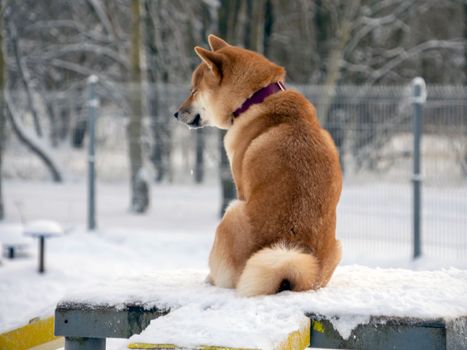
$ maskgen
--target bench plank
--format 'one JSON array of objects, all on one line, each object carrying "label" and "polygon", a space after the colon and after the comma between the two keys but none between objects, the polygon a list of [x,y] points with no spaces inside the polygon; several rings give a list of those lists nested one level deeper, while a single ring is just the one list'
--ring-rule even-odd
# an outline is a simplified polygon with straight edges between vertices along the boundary
[{"label": "bench plank", "polygon": [[147,309],[139,305],[126,305],[123,309],[105,306],[95,306],[87,304],[61,304],[56,308],[55,315],[55,334],[60,336],[73,337],[106,338],[128,338],[135,334],[139,333],[147,327],[151,320],[167,314],[169,310],[155,308]]},{"label": "bench plank", "polygon": [[380,349],[435,350],[461,350],[467,348],[467,316],[455,320],[447,321],[440,319],[425,320],[413,318],[391,317],[371,317],[368,323],[358,325],[346,340],[335,329],[329,316],[315,315],[309,315],[312,322],[311,333],[311,346],[320,348],[353,349]]}]

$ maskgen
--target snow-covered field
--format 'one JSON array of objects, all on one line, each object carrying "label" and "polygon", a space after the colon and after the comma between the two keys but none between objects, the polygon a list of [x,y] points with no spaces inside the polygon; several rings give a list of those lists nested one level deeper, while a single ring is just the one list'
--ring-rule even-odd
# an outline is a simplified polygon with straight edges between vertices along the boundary
[{"label": "snow-covered field", "polygon": [[[4,259],[0,269],[0,331],[9,329],[39,315],[51,313],[57,302],[65,295],[84,286],[103,283],[121,276],[150,275],[156,272],[190,268],[206,270],[209,250],[218,220],[220,192],[216,186],[161,185],[152,187],[152,208],[146,215],[135,215],[128,212],[128,188],[126,183],[98,183],[98,231],[89,233],[85,230],[86,216],[86,185],[80,182],[58,185],[42,182],[10,181],[5,182],[7,220],[0,225],[0,236],[3,225],[17,225],[24,221],[47,219],[59,221],[67,230],[66,237],[47,240],[46,275],[37,275],[37,253],[36,242],[27,250],[26,255],[14,260]],[[378,185],[353,184],[345,187],[338,214],[338,236],[344,241],[344,255],[342,265],[362,264],[374,267],[401,267],[419,270],[453,267],[467,269],[466,237],[456,234],[451,237],[440,237],[439,232],[458,231],[460,227],[467,228],[467,215],[452,215],[452,211],[467,213],[467,190],[463,187],[455,190],[455,197],[447,190],[425,190],[424,201],[428,220],[425,229],[428,255],[414,263],[410,258],[410,187],[390,184]],[[443,259],[437,258],[435,246],[441,239],[445,248],[452,244],[452,254],[442,253]]]}]

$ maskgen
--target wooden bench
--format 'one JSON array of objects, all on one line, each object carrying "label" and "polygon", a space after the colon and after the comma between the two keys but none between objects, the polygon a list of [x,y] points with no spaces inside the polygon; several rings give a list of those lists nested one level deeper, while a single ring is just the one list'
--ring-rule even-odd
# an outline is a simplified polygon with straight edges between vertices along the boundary
[{"label": "wooden bench", "polygon": [[[203,283],[204,273],[186,275],[190,281],[185,283],[181,274],[171,279],[171,273],[165,273],[165,278],[146,276],[140,279],[111,282],[93,290],[88,290],[62,300],[57,306],[55,314],[55,335],[65,337],[65,350],[105,349],[106,338],[130,338],[126,346],[135,349],[188,349],[226,349],[239,348],[258,349],[264,348],[287,349],[304,349],[309,345],[313,347],[343,349],[369,349],[454,350],[467,349],[467,308],[464,302],[458,307],[456,316],[448,319],[441,317],[411,318],[409,306],[405,317],[380,314],[358,314],[351,307],[352,303],[367,302],[371,304],[370,300],[343,302],[341,310],[338,302],[331,310],[327,305],[327,299],[331,304],[333,296],[340,300],[348,293],[354,293],[359,290],[345,279],[353,268],[343,268],[335,277],[335,282],[322,291],[305,293],[282,293],[276,296],[246,299],[237,297],[233,291],[213,287]],[[259,347],[261,337],[267,338],[268,323],[276,318],[284,317],[287,321],[290,315],[294,316],[288,327],[271,347]],[[423,288],[415,281],[413,286],[409,286],[411,276],[422,276],[426,281],[432,272],[408,272],[402,277],[406,293],[414,293],[411,289],[423,293]],[[205,325],[205,338],[183,339],[200,329],[198,321],[212,316],[212,310],[216,311],[214,321]],[[250,329],[260,341],[223,343],[211,339],[232,338],[231,334],[238,334],[238,338],[248,338]],[[464,275],[454,272],[445,279],[452,281],[456,276],[461,275],[457,288],[467,286]],[[456,304],[456,300],[450,300],[450,294],[446,293],[446,308]],[[371,273],[371,269],[356,267],[356,274]],[[440,283],[438,292],[443,290],[442,272],[435,284]],[[375,276],[390,274],[381,269],[376,269]],[[352,320],[350,328],[342,327],[346,320]],[[304,331],[302,320],[305,316],[309,321]],[[407,296],[401,295],[401,305],[408,301]],[[213,332],[224,332],[220,336],[212,337]],[[311,309],[322,310],[316,313],[307,311]],[[362,286],[366,289],[368,281],[363,281]],[[125,299],[123,291],[127,292],[130,297]],[[387,298],[397,304],[397,299]],[[177,313],[179,318],[170,317]],[[265,324],[263,333],[261,322]]]},{"label": "wooden bench", "polygon": [[[356,327],[348,338],[344,339],[334,327],[332,322],[337,316],[329,316],[309,314],[310,324],[306,337],[300,338],[310,341],[309,345],[313,348],[356,349],[391,349],[434,350],[461,350],[467,348],[467,317],[463,317],[447,322],[441,319],[424,320],[424,319],[392,317],[372,317],[368,323],[364,323]],[[95,349],[105,349],[106,338],[129,338],[133,335],[141,333],[149,324],[151,320],[167,314],[170,310],[157,308],[149,309],[135,305],[128,305],[123,308],[103,307],[96,307],[85,304],[74,304],[70,305],[62,304],[57,307],[55,315],[55,335],[65,336],[65,350],[72,349],[90,350]],[[131,349],[149,349],[150,343],[136,343],[131,344]],[[182,338],[184,332],[190,332],[189,328],[181,331],[174,329],[174,333],[179,331]],[[177,349],[176,343],[166,347]],[[153,348],[162,348],[160,343],[158,347],[153,341]],[[201,344],[209,345],[214,348],[217,344]],[[146,346],[138,347],[138,344],[146,344]],[[308,347],[307,342],[302,349]]]},{"label": "wooden bench", "polygon": [[[55,334],[65,336],[65,350],[78,350],[105,349],[106,338],[129,338],[134,335],[143,332],[152,320],[168,314],[170,310],[157,308],[149,309],[136,305],[127,305],[122,308],[104,307],[82,304],[62,304],[57,307],[55,315]],[[310,321],[305,317],[306,322],[296,323],[296,329],[288,333],[274,344],[274,350],[297,350],[304,349],[309,346]],[[169,344],[157,342],[157,338],[149,342],[136,339],[128,344],[129,349],[187,349],[185,345],[179,346],[174,343]],[[219,349],[227,350],[239,348],[225,346],[221,344],[209,344],[210,339],[205,339],[204,343],[194,348],[214,350]],[[185,335],[191,329],[173,328],[171,332],[173,337],[178,338],[182,344]],[[261,349],[253,345],[248,344],[240,349]],[[222,331],[229,332],[229,328]],[[219,333],[219,328],[214,331]]]}]

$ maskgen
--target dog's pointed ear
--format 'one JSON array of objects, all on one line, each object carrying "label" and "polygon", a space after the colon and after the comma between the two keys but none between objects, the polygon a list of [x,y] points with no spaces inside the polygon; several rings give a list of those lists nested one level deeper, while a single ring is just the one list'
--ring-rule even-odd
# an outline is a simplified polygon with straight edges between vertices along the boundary
[{"label": "dog's pointed ear", "polygon": [[224,47],[229,46],[229,45],[227,42],[220,38],[212,34],[211,33],[208,37],[208,39],[209,45],[212,51],[216,51]]},{"label": "dog's pointed ear", "polygon": [[222,74],[222,55],[218,53],[213,52],[197,46],[194,49],[196,53],[203,61],[203,62],[207,64],[209,68],[216,77],[220,78]]}]

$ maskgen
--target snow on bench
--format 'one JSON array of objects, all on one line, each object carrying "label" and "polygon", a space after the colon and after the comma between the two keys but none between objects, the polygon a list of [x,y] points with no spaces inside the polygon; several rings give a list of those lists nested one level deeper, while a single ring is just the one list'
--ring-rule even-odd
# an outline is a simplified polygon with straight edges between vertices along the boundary
[{"label": "snow on bench", "polygon": [[[333,278],[327,287],[316,291],[300,293],[284,292],[277,295],[251,298],[240,298],[231,290],[213,287],[204,282],[206,271],[183,271],[161,272],[149,275],[124,276],[115,280],[102,282],[71,294],[59,302],[56,310],[55,329],[56,335],[66,336],[65,349],[70,349],[80,342],[80,349],[96,348],[105,349],[105,337],[129,338],[128,343],[130,347],[137,348],[138,344],[173,344],[184,347],[198,347],[202,345],[212,345],[225,347],[267,349],[276,348],[292,333],[302,328],[305,314],[311,321],[311,346],[342,348],[457,349],[467,349],[467,271],[452,269],[433,271],[416,271],[397,269],[375,269],[359,266],[344,266],[337,269]],[[92,347],[86,347],[86,341],[92,341]]]}]

